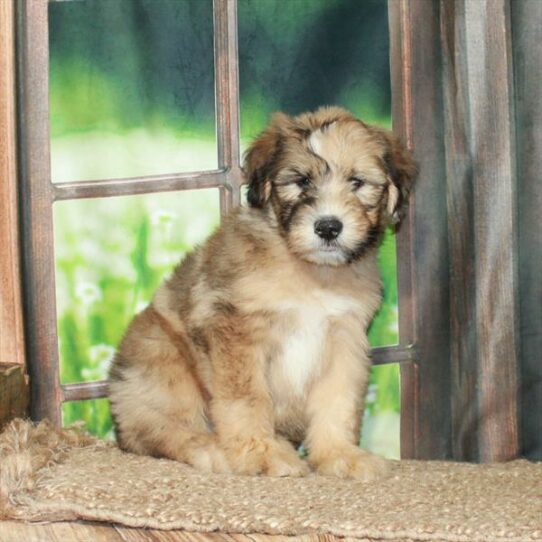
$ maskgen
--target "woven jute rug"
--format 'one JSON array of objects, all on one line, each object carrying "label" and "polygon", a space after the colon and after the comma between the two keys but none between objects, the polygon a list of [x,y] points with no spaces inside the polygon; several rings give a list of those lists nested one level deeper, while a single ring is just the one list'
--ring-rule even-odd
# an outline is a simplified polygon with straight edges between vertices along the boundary
[{"label": "woven jute rug", "polygon": [[114,445],[98,441],[75,430],[59,430],[44,422],[37,425],[16,419],[0,436],[0,518],[48,521],[80,519],[113,522],[128,526],[208,532],[294,534],[321,533],[375,540],[435,541],[542,541],[542,465],[520,460],[505,464],[477,465],[442,462],[403,461],[394,463],[391,476],[373,484],[313,475],[304,478],[277,478],[203,474],[177,462],[125,454]]}]

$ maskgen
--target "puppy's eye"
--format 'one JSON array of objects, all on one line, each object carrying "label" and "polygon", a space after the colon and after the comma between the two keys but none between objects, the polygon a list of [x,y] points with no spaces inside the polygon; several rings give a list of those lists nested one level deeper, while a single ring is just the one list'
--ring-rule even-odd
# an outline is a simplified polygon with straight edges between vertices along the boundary
[{"label": "puppy's eye", "polygon": [[349,179],[355,191],[356,190],[360,188],[360,187],[364,185],[366,181],[364,179],[357,177],[352,177]]},{"label": "puppy's eye", "polygon": [[311,180],[307,177],[302,177],[298,179],[295,182],[297,186],[303,189],[305,189],[311,186],[312,185]]}]

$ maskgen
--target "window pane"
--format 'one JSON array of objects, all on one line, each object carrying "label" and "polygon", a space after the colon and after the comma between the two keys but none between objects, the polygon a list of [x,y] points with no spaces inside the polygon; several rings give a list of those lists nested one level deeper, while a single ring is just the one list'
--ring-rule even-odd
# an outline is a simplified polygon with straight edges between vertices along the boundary
[{"label": "window pane", "polygon": [[104,199],[57,202],[54,207],[56,278],[57,290],[57,312],[62,383],[99,380],[106,377],[109,363],[120,340],[132,316],[147,304],[163,278],[187,252],[209,235],[219,222],[219,195],[217,189]]},{"label": "window pane", "polygon": [[85,0],[74,2],[54,2],[49,5],[51,150],[52,177],[55,182],[215,169],[217,165],[214,114],[214,81],[212,0]]},{"label": "window pane", "polygon": [[378,263],[383,284],[383,297],[381,306],[369,329],[369,339],[370,343],[373,347],[393,345],[398,343],[399,338],[398,327],[398,305],[397,282],[396,241],[394,234],[388,229],[385,233],[382,245],[379,250]]},{"label": "window pane", "polygon": [[363,420],[360,446],[384,457],[400,459],[400,365],[395,363],[372,367],[371,372],[366,407]]},{"label": "window pane", "polygon": [[380,0],[294,0],[287,2],[272,0],[238,0],[241,109],[241,123],[242,137],[246,140],[255,136],[265,125],[271,112],[278,110],[293,114],[325,105],[342,105],[367,121],[390,126],[391,104],[387,2]]},{"label": "window pane", "polygon": [[113,424],[110,409],[109,401],[106,399],[93,399],[95,400],[73,401],[62,404],[62,417],[63,425],[66,426],[82,420],[85,422],[85,427],[90,433],[99,437],[104,437],[110,440],[114,440]]}]

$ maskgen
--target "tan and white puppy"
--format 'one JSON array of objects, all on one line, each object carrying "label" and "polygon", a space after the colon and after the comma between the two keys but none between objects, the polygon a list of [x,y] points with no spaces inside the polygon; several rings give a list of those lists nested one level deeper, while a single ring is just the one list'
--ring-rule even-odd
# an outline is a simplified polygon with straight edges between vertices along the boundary
[{"label": "tan and white puppy", "polygon": [[[322,474],[372,479],[385,471],[386,461],[357,448],[370,363],[366,329],[379,306],[381,285],[376,261],[378,245],[386,225],[398,222],[417,169],[409,153],[391,133],[362,123],[342,108],[330,107],[293,117],[277,113],[268,128],[253,142],[245,157],[244,168],[249,183],[248,206],[232,212],[207,242],[185,258],[156,293],[152,303],[132,320],[111,368],[110,398],[120,446],[129,451],[175,459],[205,470],[277,476],[306,474],[309,465]],[[303,442],[308,452],[308,463],[299,458],[294,445]]]}]

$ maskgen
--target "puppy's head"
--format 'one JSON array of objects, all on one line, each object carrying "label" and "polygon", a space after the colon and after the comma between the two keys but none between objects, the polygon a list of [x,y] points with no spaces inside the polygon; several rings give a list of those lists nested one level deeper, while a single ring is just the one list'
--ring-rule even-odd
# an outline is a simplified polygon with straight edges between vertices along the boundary
[{"label": "puppy's head", "polygon": [[352,263],[377,245],[386,226],[400,221],[417,168],[409,152],[390,132],[364,124],[345,110],[334,107],[327,107],[291,118],[283,114],[275,114],[269,126],[253,143],[245,155],[244,169],[249,182],[248,201],[250,206],[261,209],[273,218],[291,251],[303,259],[316,264],[337,266]]}]

